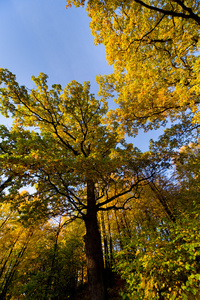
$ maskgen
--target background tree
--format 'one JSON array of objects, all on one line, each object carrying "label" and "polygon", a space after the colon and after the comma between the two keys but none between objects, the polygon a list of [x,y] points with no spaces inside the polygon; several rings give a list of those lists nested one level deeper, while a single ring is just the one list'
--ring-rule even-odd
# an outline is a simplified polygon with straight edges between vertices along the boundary
[{"label": "background tree", "polygon": [[[126,243],[126,247],[119,252],[119,256],[115,261],[115,265],[120,273],[127,283],[127,289],[124,289],[123,294],[124,299],[181,299],[199,299],[199,285],[200,281],[199,256],[199,232],[197,228],[199,227],[199,213],[200,209],[199,204],[199,158],[198,127],[188,123],[188,118],[186,124],[177,124],[168,129],[162,137],[156,142],[152,141],[150,149],[153,157],[165,161],[167,167],[165,170],[167,176],[159,176],[155,179],[151,180],[142,192],[137,202],[128,204],[131,206],[130,213],[132,217],[132,238],[127,240],[125,228],[125,235],[122,235]],[[188,140],[192,141],[188,145],[184,145]]]},{"label": "background tree", "polygon": [[126,288],[122,291],[123,299],[186,299],[199,299],[199,285],[200,281],[199,264],[199,232],[197,228],[199,227],[199,214],[195,212],[192,216],[186,213],[181,215],[183,221],[175,223],[169,223],[169,220],[163,219],[160,224],[154,220],[154,227],[148,227],[147,222],[143,222],[134,239],[128,241],[126,248],[118,253],[118,259],[115,260],[115,266],[125,280],[127,284]]},{"label": "background tree", "polygon": [[[84,227],[80,220],[74,222],[72,228],[65,217],[55,220],[39,219],[37,223],[24,208],[24,202],[18,206],[18,211],[14,210],[10,204],[2,204],[0,212],[1,224],[1,228],[0,245],[1,249],[0,260],[0,298],[3,299],[64,299],[68,298],[75,299],[79,287],[84,284],[86,275],[86,265],[83,241]],[[36,210],[36,217],[39,215]]]},{"label": "background tree", "polygon": [[[118,119],[122,124],[125,131],[134,135],[140,127],[147,129],[155,128],[165,124],[168,117],[172,120],[182,117],[183,113],[188,110],[195,113],[193,120],[199,122],[199,56],[198,52],[199,46],[200,7],[198,1],[159,1],[143,1],[137,0],[125,1],[92,1],[87,1],[86,8],[91,21],[90,26],[96,44],[102,43],[105,47],[108,64],[113,65],[113,74],[105,76],[99,76],[98,81],[100,85],[100,96],[105,97],[116,96],[116,101],[120,107],[109,113],[109,118]],[[86,1],[68,0],[68,5],[74,4],[78,6],[84,5]]]}]

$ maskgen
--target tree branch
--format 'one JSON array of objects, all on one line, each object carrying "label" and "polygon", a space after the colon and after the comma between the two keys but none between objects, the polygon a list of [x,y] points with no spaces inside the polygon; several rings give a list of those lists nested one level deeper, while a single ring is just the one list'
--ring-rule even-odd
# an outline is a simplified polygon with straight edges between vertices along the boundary
[{"label": "tree branch", "polygon": [[200,26],[200,17],[197,15],[193,13],[191,9],[186,7],[182,2],[178,0],[173,0],[188,12],[190,13],[188,14],[187,14],[176,12],[171,10],[167,10],[153,6],[149,5],[144,2],[140,0],[134,0],[134,1],[142,6],[143,6],[151,10],[152,10],[156,11],[165,15],[177,17],[180,17],[186,19],[191,19],[195,20]]}]

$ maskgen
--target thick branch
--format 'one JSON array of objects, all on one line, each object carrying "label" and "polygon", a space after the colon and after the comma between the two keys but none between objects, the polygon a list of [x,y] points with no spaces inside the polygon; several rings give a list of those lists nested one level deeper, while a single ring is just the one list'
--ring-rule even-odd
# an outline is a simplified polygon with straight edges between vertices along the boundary
[{"label": "thick branch", "polygon": [[5,182],[1,184],[0,187],[0,193],[11,184],[14,178],[14,177],[15,176],[11,175],[4,181]]},{"label": "thick branch", "polygon": [[178,1],[180,0],[175,0],[175,2],[181,6],[183,8],[184,5],[184,9],[189,12],[189,14],[181,13],[170,10],[167,10],[153,6],[149,5],[144,2],[140,0],[133,0],[137,3],[140,4],[145,7],[151,10],[153,10],[161,13],[165,15],[176,17],[180,17],[186,19],[191,19],[195,20],[200,26],[200,17],[197,15],[193,13],[191,9],[186,7],[183,3],[184,2]]},{"label": "thick branch", "polygon": [[111,197],[106,199],[106,200],[102,202],[97,204],[97,207],[100,211],[100,207],[101,207],[111,202],[116,199],[129,193],[135,188],[138,187],[139,183],[146,181],[153,177],[155,175],[154,173],[149,176],[145,178],[138,179],[137,182],[131,185],[130,188],[126,189],[126,190],[115,195]]},{"label": "thick branch", "polygon": [[[83,217],[86,215],[81,211],[87,207],[81,202],[79,198],[76,197],[72,191],[68,189],[67,188],[66,193],[61,191],[52,181],[50,177],[50,175],[45,172],[49,183],[56,192],[58,194],[67,198],[69,202],[82,217]],[[72,198],[73,196],[76,200],[78,199],[78,205]],[[70,195],[71,193],[71,197]]]}]

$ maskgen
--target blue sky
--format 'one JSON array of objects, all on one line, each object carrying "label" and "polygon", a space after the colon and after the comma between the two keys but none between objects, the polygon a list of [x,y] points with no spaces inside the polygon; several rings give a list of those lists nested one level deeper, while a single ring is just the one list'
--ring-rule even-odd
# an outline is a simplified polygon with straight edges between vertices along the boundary
[{"label": "blue sky", "polygon": [[[90,32],[89,24],[90,20],[88,17],[84,8],[65,8],[66,0],[0,0],[0,26],[1,30],[0,63],[0,67],[8,69],[17,75],[17,81],[21,84],[25,85],[29,88],[35,87],[31,80],[32,75],[38,76],[41,71],[49,76],[49,85],[56,83],[60,83],[64,88],[72,79],[82,83],[86,81],[91,81],[91,90],[97,97],[98,89],[95,79],[98,74],[109,74],[112,70],[105,60],[105,51],[102,45],[94,46],[94,39]],[[152,132],[145,135],[141,134],[135,139],[130,140],[135,145],[143,150],[147,150],[149,138],[152,136]],[[155,137],[159,134],[154,131],[153,136]],[[5,122],[1,116],[1,122]],[[8,120],[5,124],[9,124]],[[112,103],[109,103],[112,108]]]},{"label": "blue sky", "polygon": [[94,47],[94,37],[90,34],[89,21],[85,9],[78,8],[65,9],[66,1],[62,0],[1,0],[0,9],[1,42],[0,53],[0,65],[7,68],[17,75],[19,82],[30,86],[32,84],[30,78],[33,75],[37,75],[41,72],[46,73],[49,77],[49,83],[60,83],[64,86],[74,79],[80,82],[89,80],[96,90],[95,76],[99,74],[109,73],[112,69],[107,64],[105,60],[105,52],[103,46]]}]

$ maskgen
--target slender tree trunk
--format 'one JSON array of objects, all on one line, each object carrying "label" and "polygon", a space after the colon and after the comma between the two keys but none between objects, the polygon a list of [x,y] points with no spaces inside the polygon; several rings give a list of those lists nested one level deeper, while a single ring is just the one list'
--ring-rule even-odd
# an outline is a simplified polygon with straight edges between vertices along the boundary
[{"label": "slender tree trunk", "polygon": [[58,253],[57,254],[58,248],[58,241],[59,235],[61,231],[61,219],[60,219],[58,227],[56,233],[54,246],[53,251],[53,256],[51,262],[51,266],[48,277],[47,282],[46,288],[45,291],[44,299],[46,299],[51,298],[48,295],[51,290],[52,281],[54,276],[55,269],[56,257]]},{"label": "slender tree trunk", "polygon": [[167,203],[167,200],[165,196],[163,195],[162,194],[161,190],[159,190],[159,189],[154,182],[149,182],[149,185],[151,189],[155,194],[162,205],[167,215],[171,221],[175,223],[176,221],[176,219],[173,213],[170,209]]},{"label": "slender tree trunk", "polygon": [[106,271],[109,269],[109,259],[108,244],[106,231],[104,217],[103,212],[101,212],[101,225],[103,238],[104,252],[104,259],[105,265],[104,263]]},{"label": "slender tree trunk", "polygon": [[94,185],[93,181],[89,180],[87,184],[87,205],[88,203],[87,211],[87,215],[84,220],[85,221],[86,231],[85,241],[86,253],[87,262],[88,280],[90,296],[90,300],[105,300],[107,299],[106,295],[106,291],[104,281],[104,274],[103,255],[102,250],[101,239],[99,230],[98,226],[97,215],[96,203],[95,198]]},{"label": "slender tree trunk", "polygon": [[123,218],[123,220],[125,224],[126,234],[127,234],[129,239],[131,238],[131,234],[130,223],[127,218],[126,212],[124,211],[122,212]]},{"label": "slender tree trunk", "polygon": [[110,223],[109,212],[107,209],[107,222],[108,226],[109,242],[109,263],[110,269],[112,269],[113,263],[113,244],[112,239],[111,228]]},{"label": "slender tree trunk", "polygon": [[116,210],[113,212],[115,213],[115,217],[117,226],[118,234],[119,239],[120,249],[123,250],[123,244],[121,234],[120,228],[117,215]]},{"label": "slender tree trunk", "polygon": [[109,254],[109,282],[111,286],[113,283],[114,278],[113,274],[114,274],[112,270],[113,264],[113,245],[112,238],[111,229],[110,222],[109,213],[107,209],[107,222],[108,226],[109,242],[109,251],[110,249]]},{"label": "slender tree trunk", "polygon": [[109,255],[108,242],[106,230],[104,217],[104,213],[102,211],[101,213],[101,229],[102,229],[100,233],[102,235],[104,248],[104,278],[106,286],[106,290],[111,284],[111,271],[109,259]]},{"label": "slender tree trunk", "polygon": [[0,295],[0,300],[4,300],[7,298],[6,295],[10,286],[14,276],[17,270],[17,268],[22,259],[23,255],[27,248],[30,240],[33,234],[33,230],[31,229],[28,233],[27,238],[17,256],[15,259],[14,263],[11,263],[9,269],[11,270],[6,275],[5,279],[3,283],[4,285],[2,291]]}]

